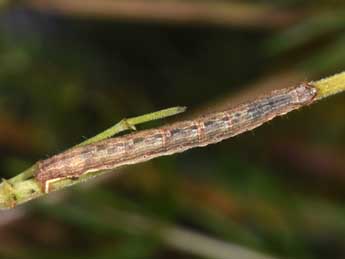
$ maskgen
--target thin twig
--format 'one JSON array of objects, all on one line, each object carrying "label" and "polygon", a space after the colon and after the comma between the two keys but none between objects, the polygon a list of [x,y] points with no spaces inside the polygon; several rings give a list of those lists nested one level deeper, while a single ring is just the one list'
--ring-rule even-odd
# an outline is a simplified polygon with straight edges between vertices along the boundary
[{"label": "thin twig", "polygon": [[[256,104],[264,105],[260,108],[264,113],[259,121],[253,120],[251,125],[244,129],[239,129],[235,134],[216,136],[209,136],[209,140],[203,138],[208,136],[199,133],[203,130],[201,126],[205,127],[207,122],[212,122],[214,127],[218,125],[211,120],[212,116],[217,117],[218,121],[224,124],[228,123],[229,116],[235,116],[225,112],[200,118],[198,122],[189,121],[176,124],[175,129],[181,133],[181,127],[184,123],[189,125],[189,134],[197,125],[197,142],[176,146],[172,145],[168,146],[164,146],[164,151],[157,153],[138,153],[128,160],[120,160],[126,162],[119,162],[113,161],[109,168],[103,162],[105,158],[104,153],[105,150],[101,150],[102,154],[99,161],[94,157],[90,157],[94,163],[101,166],[93,168],[91,171],[81,167],[78,172],[69,172],[70,176],[65,174],[64,169],[63,159],[75,159],[78,165],[82,159],[86,159],[84,155],[81,155],[81,147],[73,149],[51,159],[45,160],[39,164],[46,168],[38,170],[37,163],[32,167],[18,176],[2,183],[0,187],[0,208],[10,208],[37,197],[41,196],[50,191],[50,184],[55,191],[66,187],[89,179],[93,177],[104,173],[109,169],[117,168],[118,166],[146,161],[155,157],[184,151],[191,147],[204,146],[211,143],[215,143],[221,140],[254,128],[271,119],[278,115],[282,115],[293,110],[309,104],[313,101],[308,95],[302,97],[308,98],[304,101],[299,100],[300,96],[291,97],[288,94],[294,94],[304,88],[302,83],[300,87],[273,92],[271,96],[261,97],[251,103],[240,106],[236,111],[246,111],[253,110],[251,116],[258,116]],[[326,97],[340,92],[345,90],[345,72],[314,82],[309,83],[317,89],[317,94],[314,100],[319,100]],[[141,137],[149,135],[155,141],[163,141],[166,137],[164,132],[168,132],[171,136],[174,127],[153,130],[138,134]],[[119,139],[121,145],[130,139],[125,136],[115,139],[111,139],[101,142],[100,147],[110,145],[114,149],[113,143],[119,143]],[[98,149],[98,143],[85,146],[86,150]],[[286,99],[282,93],[287,93],[288,98],[292,98],[293,103],[286,102],[287,107],[284,107]],[[277,110],[266,114],[269,105],[275,105]],[[53,171],[59,168],[56,173],[50,172],[49,165],[53,166]],[[153,116],[144,116],[139,116],[151,121]],[[104,138],[109,137],[109,132],[105,131]],[[36,173],[36,177],[27,179],[27,177],[31,177],[33,173]],[[127,129],[131,129],[131,125],[127,123]],[[185,109],[177,109],[178,113]],[[225,114],[224,118],[218,115]],[[228,120],[224,123],[225,116]],[[132,137],[131,141],[135,142]],[[297,101],[297,105],[293,104]],[[136,140],[140,140],[138,136]],[[58,162],[58,166],[54,165]]]},{"label": "thin twig", "polygon": [[170,108],[151,113],[140,116],[135,117],[121,120],[121,121],[112,127],[89,139],[79,144],[78,146],[86,145],[100,141],[111,137],[122,132],[130,129],[135,130],[136,130],[135,125],[137,125],[150,121],[157,120],[178,114],[184,112],[186,109],[186,107],[172,107],[174,108]]},{"label": "thin twig", "polygon": [[222,26],[245,26],[250,27],[273,28],[282,27],[296,22],[305,16],[305,11],[300,11],[274,8],[268,5],[236,2],[214,1],[178,1],[166,0],[162,1],[144,0],[133,0],[129,1],[119,0],[72,0],[25,0],[23,2],[32,8],[45,12],[53,12],[71,16],[105,18],[131,21],[152,22],[160,22],[180,24],[204,24]]},{"label": "thin twig", "polygon": [[[0,186],[0,208],[11,208],[18,204],[22,203],[41,196],[44,194],[36,180],[33,177],[35,171],[37,171],[37,163],[36,163],[30,167],[9,180],[3,180],[3,182]],[[135,125],[138,125],[147,122],[160,119],[181,113],[185,111],[187,107],[173,107],[171,108],[165,109],[155,112],[131,118],[121,120],[119,123],[95,136],[79,144],[78,146],[86,145],[95,142],[106,139],[123,131],[135,129]],[[100,175],[103,172],[99,172]],[[83,182],[83,179],[79,180]]]},{"label": "thin twig", "polygon": [[317,98],[319,100],[339,93],[345,91],[345,72],[343,72],[323,79],[311,83],[318,89],[318,93]]}]

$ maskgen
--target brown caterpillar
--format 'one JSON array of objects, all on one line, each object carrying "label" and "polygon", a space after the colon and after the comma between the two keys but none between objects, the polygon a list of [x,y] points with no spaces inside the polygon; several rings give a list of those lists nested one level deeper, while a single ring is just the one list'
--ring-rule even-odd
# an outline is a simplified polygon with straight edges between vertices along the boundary
[{"label": "brown caterpillar", "polygon": [[156,157],[182,152],[191,148],[204,146],[215,143],[253,129],[270,120],[311,103],[317,94],[317,89],[310,84],[303,83],[295,87],[288,88],[272,91],[270,94],[260,97],[253,101],[244,103],[236,107],[224,111],[211,114],[194,119],[180,122],[158,128],[141,131],[119,137],[112,138],[84,146],[76,147],[54,156],[48,159],[38,162],[38,169],[34,176],[40,184],[45,193],[51,192],[50,185],[55,182],[65,179],[77,179],[82,176],[91,172],[112,169],[125,165],[134,164],[152,159]]}]

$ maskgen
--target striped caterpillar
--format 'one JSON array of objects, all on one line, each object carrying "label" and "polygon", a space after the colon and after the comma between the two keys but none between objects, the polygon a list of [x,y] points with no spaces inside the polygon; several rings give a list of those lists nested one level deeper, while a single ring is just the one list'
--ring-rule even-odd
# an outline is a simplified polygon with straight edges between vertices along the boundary
[{"label": "striped caterpillar", "polygon": [[178,153],[196,147],[200,147],[219,142],[223,140],[253,129],[272,119],[309,104],[314,101],[317,94],[317,89],[310,84],[302,83],[297,86],[273,91],[270,94],[259,97],[253,101],[244,103],[235,107],[224,111],[202,116],[192,120],[183,121],[157,128],[136,132],[122,136],[108,139],[88,145],[73,148],[47,159],[38,162],[38,169],[34,175],[45,193],[50,192],[52,183],[66,179],[76,179],[89,173],[103,170],[114,169],[120,166],[134,164],[152,159],[156,157]]}]

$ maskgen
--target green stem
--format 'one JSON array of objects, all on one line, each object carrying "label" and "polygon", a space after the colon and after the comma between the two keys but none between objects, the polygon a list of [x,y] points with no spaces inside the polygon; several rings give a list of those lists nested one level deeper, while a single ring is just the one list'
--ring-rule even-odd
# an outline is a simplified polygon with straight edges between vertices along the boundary
[{"label": "green stem", "polygon": [[151,113],[146,114],[144,115],[122,120],[118,123],[110,128],[104,131],[93,137],[86,140],[78,145],[79,146],[85,145],[97,142],[111,137],[121,132],[132,129],[132,130],[136,130],[135,125],[138,125],[147,122],[164,118],[178,114],[184,112],[186,109],[186,107],[172,107],[174,108],[170,108]]},{"label": "green stem", "polygon": [[312,83],[318,90],[318,94],[317,99],[322,99],[341,92],[345,91],[345,72],[341,72],[343,73],[336,74],[332,76],[328,77]]},{"label": "green stem", "polygon": [[12,178],[8,180],[9,183],[14,184],[14,183],[23,181],[28,179],[32,177],[34,172],[36,171],[36,163],[29,168]]},{"label": "green stem", "polygon": [[[3,180],[0,186],[0,209],[11,208],[17,205],[38,197],[44,195],[37,181],[33,178],[34,174],[37,169],[37,162],[33,165],[9,180]],[[185,111],[187,107],[173,107],[135,117],[121,120],[121,121],[110,128],[93,137],[88,139],[76,146],[78,146],[91,144],[108,138],[126,130],[135,130],[135,125],[137,125],[151,121],[160,119],[179,114]],[[102,172],[95,172],[87,177],[82,177],[77,180],[69,180],[63,181],[56,186],[56,189],[60,189],[81,182],[98,175],[105,173],[101,171]]]},{"label": "green stem", "polygon": [[[43,195],[44,195],[38,183],[33,176],[36,169],[36,163],[33,166],[7,181],[5,179],[0,186],[0,208],[13,208],[16,204],[20,204]],[[127,119],[124,119],[112,127],[78,145],[85,145],[100,141],[126,130],[135,129],[135,125],[158,119],[159,119],[174,115],[185,111],[186,107],[175,107],[140,116]],[[343,72],[327,78],[310,83],[318,89],[318,94],[316,99],[319,100],[338,93],[345,91],[345,72]],[[70,179],[66,179],[65,181],[61,181],[54,187],[57,189],[62,189],[77,183],[88,180],[93,177],[107,172],[109,171],[102,171],[98,172],[95,172],[86,176],[76,180]]]}]

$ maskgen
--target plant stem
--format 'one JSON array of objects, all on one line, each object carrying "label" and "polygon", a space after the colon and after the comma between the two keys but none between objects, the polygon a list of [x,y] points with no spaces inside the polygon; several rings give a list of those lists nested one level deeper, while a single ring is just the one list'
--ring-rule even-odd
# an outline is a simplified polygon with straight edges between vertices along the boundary
[{"label": "plant stem", "polygon": [[341,72],[343,73],[336,74],[332,76],[328,77],[312,83],[318,90],[317,100],[318,99],[319,100],[339,93],[345,91],[345,72]]},{"label": "plant stem", "polygon": [[[36,169],[36,163],[33,166],[7,181],[4,180],[0,187],[0,208],[11,208],[17,205],[38,197],[44,195],[39,184],[33,176]],[[175,107],[128,119],[124,119],[112,127],[78,145],[87,145],[110,137],[125,130],[135,129],[135,125],[146,122],[174,115],[185,111],[186,107]],[[310,83],[319,90],[316,97],[316,101],[338,93],[345,91],[345,72],[342,72],[333,76],[317,81]],[[77,180],[73,179],[66,179],[53,186],[56,190],[65,188],[68,186],[87,180],[110,171],[107,171],[98,171],[79,178]]]},{"label": "plant stem", "polygon": [[[3,180],[0,186],[0,209],[9,208],[13,208],[15,205],[23,203],[35,198],[44,195],[36,180],[33,178],[34,174],[37,169],[37,163],[36,163],[30,167],[9,180]],[[110,128],[102,132],[91,138],[90,138],[79,144],[77,146],[87,145],[110,137],[127,130],[136,130],[135,125],[137,125],[151,121],[160,119],[179,114],[185,111],[187,107],[179,107],[179,106],[161,110],[143,115],[122,120]],[[85,180],[85,178],[81,178],[75,181],[66,180],[56,187],[59,189],[67,187],[69,185],[78,183]],[[103,173],[105,172],[95,172],[89,178]]]},{"label": "plant stem", "polygon": [[175,23],[180,24],[201,24],[221,26],[243,26],[267,28],[280,28],[297,22],[300,18],[305,16],[305,12],[280,8],[265,4],[246,3],[241,1],[213,1],[211,4],[206,1],[170,1],[172,0],[158,1],[133,0],[129,1],[122,0],[113,1],[105,0],[89,1],[86,6],[84,0],[76,0],[72,1],[66,0],[26,0],[25,4],[36,10],[47,12],[54,10],[54,12],[63,13],[64,15],[85,17],[89,16],[101,18],[127,20],[139,20],[143,22]]},{"label": "plant stem", "polygon": [[78,145],[79,146],[85,145],[97,142],[111,137],[121,132],[132,129],[132,130],[136,130],[135,125],[141,124],[147,122],[164,118],[178,114],[184,112],[186,109],[186,107],[172,107],[174,108],[169,108],[155,112],[146,114],[141,116],[134,117],[127,119],[123,119],[118,123],[95,136],[86,140]]}]

